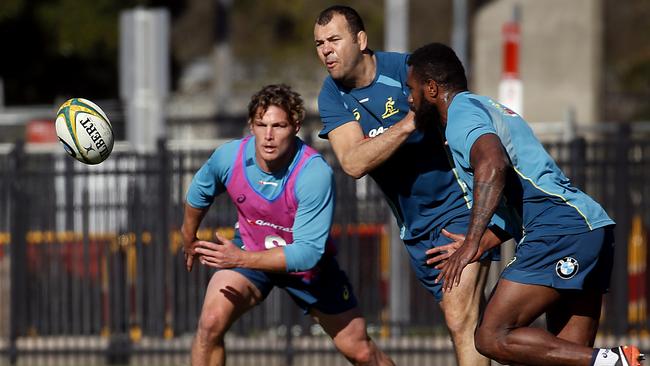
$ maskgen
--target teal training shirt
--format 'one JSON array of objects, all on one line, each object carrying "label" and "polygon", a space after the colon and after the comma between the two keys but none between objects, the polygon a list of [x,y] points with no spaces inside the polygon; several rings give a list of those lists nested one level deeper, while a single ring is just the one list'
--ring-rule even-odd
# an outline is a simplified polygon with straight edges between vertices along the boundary
[{"label": "teal training shirt", "polygon": [[[459,181],[453,171],[447,154],[439,136],[433,132],[425,134],[416,130],[408,139],[389,159],[369,174],[378,184],[385,196],[401,229],[401,238],[405,240],[422,238],[435,228],[440,228],[450,220],[469,213],[469,203]],[[375,52],[377,67],[375,79],[368,87],[348,89],[339,84],[329,76],[324,81],[318,100],[319,111],[323,126],[319,136],[326,139],[329,132],[342,125],[355,120],[360,124],[366,138],[373,138],[380,135],[403,118],[408,112],[409,108],[407,99],[409,91],[406,85],[408,54],[389,52]]]},{"label": "teal training shirt", "polygon": [[509,179],[504,194],[507,203],[519,213],[523,222],[525,235],[546,236],[579,233],[614,224],[601,206],[585,193],[574,187],[536,137],[524,119],[512,111],[488,97],[476,95],[469,92],[461,92],[454,97],[448,109],[448,119],[445,134],[460,177],[467,185],[470,192],[473,188],[473,169],[470,163],[470,154],[472,146],[479,137],[485,134],[494,134],[498,136],[506,151],[516,174],[516,179]]}]

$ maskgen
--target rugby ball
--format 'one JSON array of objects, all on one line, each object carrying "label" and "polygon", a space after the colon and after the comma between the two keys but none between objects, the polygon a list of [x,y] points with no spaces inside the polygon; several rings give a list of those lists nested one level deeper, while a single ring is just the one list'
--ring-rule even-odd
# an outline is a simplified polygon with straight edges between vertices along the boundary
[{"label": "rugby ball", "polygon": [[109,120],[106,115],[99,106],[86,99],[80,98],[72,98],[63,103],[57,112],[55,124],[57,136],[68,154],[79,161],[86,164],[96,164],[100,163],[108,158],[113,148],[114,138],[112,127]]}]

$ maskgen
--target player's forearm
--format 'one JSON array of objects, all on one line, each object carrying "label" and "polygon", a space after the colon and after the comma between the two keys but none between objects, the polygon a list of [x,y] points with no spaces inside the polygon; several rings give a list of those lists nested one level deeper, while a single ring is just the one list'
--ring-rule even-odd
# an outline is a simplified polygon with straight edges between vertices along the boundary
[{"label": "player's forearm", "polygon": [[392,126],[379,136],[362,140],[353,146],[340,156],[339,161],[346,174],[358,179],[369,173],[390,158],[395,152],[406,140],[416,128],[411,117],[407,117],[401,121]]},{"label": "player's forearm", "polygon": [[[475,169],[474,176],[474,183],[473,204],[468,231],[466,237],[465,242],[474,245],[478,245],[481,240],[502,196],[503,190],[505,186],[505,165],[490,162]],[[493,237],[488,236],[482,244],[494,246],[499,245]]]},{"label": "player's forearm", "polygon": [[193,241],[196,236],[199,227],[205,215],[208,210],[207,208],[201,209],[195,208],[185,203],[183,222],[181,229],[181,234],[185,243]]},{"label": "player's forearm", "polygon": [[282,247],[261,251],[252,252],[244,251],[242,258],[242,263],[241,267],[271,272],[286,272],[287,270],[285,257]]}]

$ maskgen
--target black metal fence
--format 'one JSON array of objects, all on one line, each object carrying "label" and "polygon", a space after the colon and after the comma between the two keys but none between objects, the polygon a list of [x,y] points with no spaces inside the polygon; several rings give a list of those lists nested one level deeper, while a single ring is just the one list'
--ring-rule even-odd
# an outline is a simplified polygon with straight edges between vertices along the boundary
[{"label": "black metal fence", "polygon": [[[170,151],[162,141],[153,155],[115,151],[109,160],[97,166],[88,167],[58,153],[28,153],[23,144],[16,144],[9,154],[0,155],[0,346],[0,364],[52,364],[49,357],[56,354],[61,364],[185,364],[210,272],[200,266],[190,273],[185,272],[179,230],[185,193],[192,176],[212,151]],[[603,204],[617,223],[617,248],[611,293],[607,296],[601,329],[601,336],[631,337],[649,330],[645,305],[648,257],[643,229],[650,219],[650,139],[633,136],[628,125],[622,125],[617,134],[588,142],[583,139],[547,145],[549,150],[575,184]],[[454,358],[438,306],[411,275],[406,285],[411,288],[409,323],[395,324],[387,317],[388,299],[389,212],[380,193],[373,182],[348,178],[337,166],[335,159],[328,159],[334,166],[337,185],[337,208],[332,236],[339,246],[339,262],[348,274],[370,326],[371,334],[401,364],[449,364]],[[231,364],[324,365],[345,364],[321,330],[313,326],[281,291],[273,291],[264,303],[235,323],[227,339]],[[219,197],[204,221],[200,237],[211,238],[215,229],[230,235],[237,215],[226,197]],[[634,246],[628,259],[628,239]]]}]

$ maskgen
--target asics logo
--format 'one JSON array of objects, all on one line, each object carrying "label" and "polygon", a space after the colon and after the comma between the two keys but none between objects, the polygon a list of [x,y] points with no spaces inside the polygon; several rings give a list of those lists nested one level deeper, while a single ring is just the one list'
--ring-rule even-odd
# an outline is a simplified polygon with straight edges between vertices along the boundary
[{"label": "asics logo", "polygon": [[343,299],[347,301],[350,297],[350,292],[347,286],[345,285],[343,288]]}]

